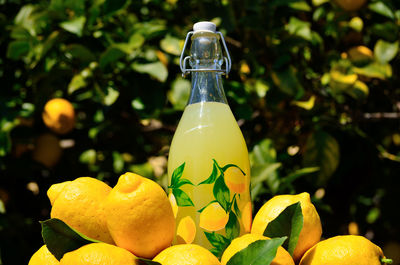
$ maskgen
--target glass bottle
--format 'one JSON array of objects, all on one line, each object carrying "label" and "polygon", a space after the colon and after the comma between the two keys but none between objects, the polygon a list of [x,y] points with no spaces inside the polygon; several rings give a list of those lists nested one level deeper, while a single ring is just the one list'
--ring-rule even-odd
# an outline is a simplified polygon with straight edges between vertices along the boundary
[{"label": "glass bottle", "polygon": [[[195,24],[192,31],[188,33],[181,58],[181,67],[184,76],[191,71],[192,77],[190,98],[179,123],[171,144],[168,161],[169,191],[169,196],[176,218],[177,224],[175,244],[186,243],[196,243],[210,249],[217,254],[222,250],[221,242],[228,243],[234,238],[250,231],[252,219],[252,208],[250,196],[250,170],[248,152],[244,138],[228,104],[224,92],[222,82],[222,75],[228,73],[230,69],[230,58],[222,34],[216,31],[216,25],[210,22],[200,22]],[[191,38],[190,56],[183,58],[189,37]],[[223,56],[220,40],[223,44],[227,57]],[[186,61],[189,61],[191,68],[186,70]],[[225,62],[225,69],[221,68]]]}]

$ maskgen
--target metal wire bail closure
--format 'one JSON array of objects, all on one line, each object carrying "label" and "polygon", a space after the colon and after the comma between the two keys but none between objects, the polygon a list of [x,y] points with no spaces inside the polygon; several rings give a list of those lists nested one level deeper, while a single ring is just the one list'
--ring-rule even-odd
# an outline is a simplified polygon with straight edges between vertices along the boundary
[{"label": "metal wire bail closure", "polygon": [[187,61],[192,57],[188,56],[184,57],[185,52],[188,42],[190,38],[194,33],[194,31],[190,31],[187,35],[185,41],[182,52],[180,58],[180,68],[182,72],[182,76],[185,77],[191,72],[220,72],[228,77],[228,75],[231,69],[231,58],[224,39],[223,34],[219,31],[214,33],[219,35],[221,39],[226,55],[226,56],[222,57],[224,58],[225,66],[226,64],[225,69],[198,69],[186,68],[186,65]]}]

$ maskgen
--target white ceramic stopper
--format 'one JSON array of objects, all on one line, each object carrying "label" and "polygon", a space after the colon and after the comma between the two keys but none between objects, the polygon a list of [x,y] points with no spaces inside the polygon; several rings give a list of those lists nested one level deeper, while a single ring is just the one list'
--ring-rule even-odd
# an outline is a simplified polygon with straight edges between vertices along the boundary
[{"label": "white ceramic stopper", "polygon": [[206,21],[202,21],[204,22],[198,22],[194,24],[193,28],[194,32],[201,31],[209,31],[215,33],[216,31],[216,25],[214,23]]}]

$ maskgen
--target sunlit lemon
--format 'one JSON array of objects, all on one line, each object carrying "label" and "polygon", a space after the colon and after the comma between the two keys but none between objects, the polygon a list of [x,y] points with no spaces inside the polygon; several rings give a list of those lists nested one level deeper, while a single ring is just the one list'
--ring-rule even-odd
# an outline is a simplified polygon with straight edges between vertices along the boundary
[{"label": "sunlit lemon", "polygon": [[238,193],[242,193],[245,191],[246,187],[246,178],[242,171],[236,167],[229,167],[224,173],[224,179],[227,186],[230,190],[231,192]]},{"label": "sunlit lemon", "polygon": [[216,257],[208,250],[198,245],[194,244],[180,244],[182,245],[177,245],[169,247],[164,250],[156,256],[153,260],[162,264],[163,265],[220,265],[220,263]]},{"label": "sunlit lemon", "polygon": [[224,228],[228,222],[229,216],[217,201],[209,205],[201,212],[199,226],[204,229],[210,231],[218,231]]},{"label": "sunlit lemon", "polygon": [[189,244],[193,242],[196,234],[196,226],[193,220],[190,216],[185,216],[187,217],[182,218],[178,225],[177,230],[177,240],[178,244]]},{"label": "sunlit lemon", "polygon": [[58,265],[59,263],[59,261],[51,254],[46,245],[43,245],[39,250],[34,253],[29,261],[28,265]]},{"label": "sunlit lemon", "polygon": [[75,113],[73,105],[67,100],[62,98],[55,98],[50,100],[45,104],[44,109],[42,115],[42,119],[46,126],[54,132],[60,134],[65,134],[71,131],[75,126]]}]

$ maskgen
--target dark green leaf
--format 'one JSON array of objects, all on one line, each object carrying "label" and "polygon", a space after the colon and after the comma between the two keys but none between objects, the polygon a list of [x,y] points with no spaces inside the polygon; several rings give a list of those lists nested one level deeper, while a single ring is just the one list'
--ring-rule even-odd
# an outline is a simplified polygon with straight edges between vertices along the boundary
[{"label": "dark green leaf", "polygon": [[115,62],[125,56],[125,53],[121,50],[118,48],[111,46],[110,46],[106,51],[101,54],[99,62],[99,66],[104,69],[108,64]]},{"label": "dark green leaf", "polygon": [[17,40],[18,41],[13,41],[9,43],[7,50],[7,57],[11,59],[17,60],[18,59],[29,52],[30,48],[30,46],[29,42],[25,41]]},{"label": "dark green leaf", "polygon": [[390,64],[381,64],[378,62],[374,62],[362,67],[355,67],[354,66],[353,71],[357,74],[365,76],[372,78],[376,78],[384,80],[388,78],[392,77],[392,68]]},{"label": "dark green leaf", "polygon": [[0,131],[0,156],[4,156],[8,154],[11,150],[12,145],[11,142],[11,136],[10,138],[9,132],[6,132]]},{"label": "dark green leaf", "polygon": [[177,189],[173,188],[172,191],[173,195],[174,195],[177,202],[177,205],[182,207],[187,206],[194,206],[194,204],[190,198],[185,192],[180,189]]},{"label": "dark green leaf", "polygon": [[387,17],[391,19],[394,19],[394,15],[391,9],[382,1],[376,1],[378,2],[374,2],[368,5],[368,8],[373,11],[379,14]]},{"label": "dark green leaf", "polygon": [[184,169],[185,165],[185,162],[178,167],[179,168],[174,169],[173,173],[172,174],[170,187],[174,188],[176,186],[183,174]]},{"label": "dark green leaf", "polygon": [[138,257],[136,258],[138,265],[162,265],[161,263],[154,261],[143,258]]},{"label": "dark green leaf", "polygon": [[85,63],[89,63],[96,60],[96,58],[94,54],[86,47],[80,44],[71,44],[67,46],[65,52],[66,57],[70,59],[78,60]]},{"label": "dark green leaf", "polygon": [[110,14],[114,12],[119,10],[120,9],[126,4],[127,0],[105,0],[104,5],[104,14]]},{"label": "dark green leaf", "polygon": [[303,226],[303,217],[300,202],[298,202],[289,206],[283,211],[273,220],[268,224],[263,235],[271,238],[276,237],[281,237],[285,236],[287,239],[284,244],[284,246],[291,255],[293,255],[293,252],[297,244],[299,237],[301,231]]},{"label": "dark green leaf", "polygon": [[227,238],[231,240],[239,236],[240,232],[240,227],[237,216],[236,216],[234,212],[231,211],[229,214],[229,219],[227,224],[226,225],[225,229]]},{"label": "dark green leaf", "polygon": [[213,167],[211,175],[205,180],[198,184],[198,185],[207,184],[211,184],[215,182],[218,174],[218,169],[214,161],[213,166]]},{"label": "dark green leaf", "polygon": [[180,39],[167,35],[165,38],[160,41],[160,45],[162,49],[166,52],[174,55],[179,56],[181,52],[180,47]]},{"label": "dark green leaf", "polygon": [[266,240],[259,240],[254,242],[249,245],[244,249],[236,253],[227,263],[227,265],[269,265],[275,257],[278,249],[286,239],[286,236],[281,238],[277,238]]},{"label": "dark green leaf", "polygon": [[224,209],[227,213],[229,211],[230,203],[230,193],[229,189],[226,185],[224,179],[224,178],[221,174],[217,179],[214,185],[213,192],[215,198]]},{"label": "dark green leaf", "polygon": [[374,54],[380,63],[384,64],[389,62],[396,57],[399,47],[399,42],[397,41],[393,43],[387,42],[383,40],[378,40],[374,48]]},{"label": "dark green leaf", "polygon": [[100,242],[100,241],[92,239],[82,234],[68,226],[68,225],[59,219],[53,218],[41,222],[42,230],[42,235],[44,242],[51,253],[59,260],[62,258],[65,253],[75,250],[86,244],[95,243]]},{"label": "dark green leaf", "polygon": [[323,131],[316,131],[309,136],[306,143],[304,156],[303,159],[304,165],[310,167],[319,167],[317,185],[325,185],[338,166],[340,157],[339,145],[335,138]]}]

